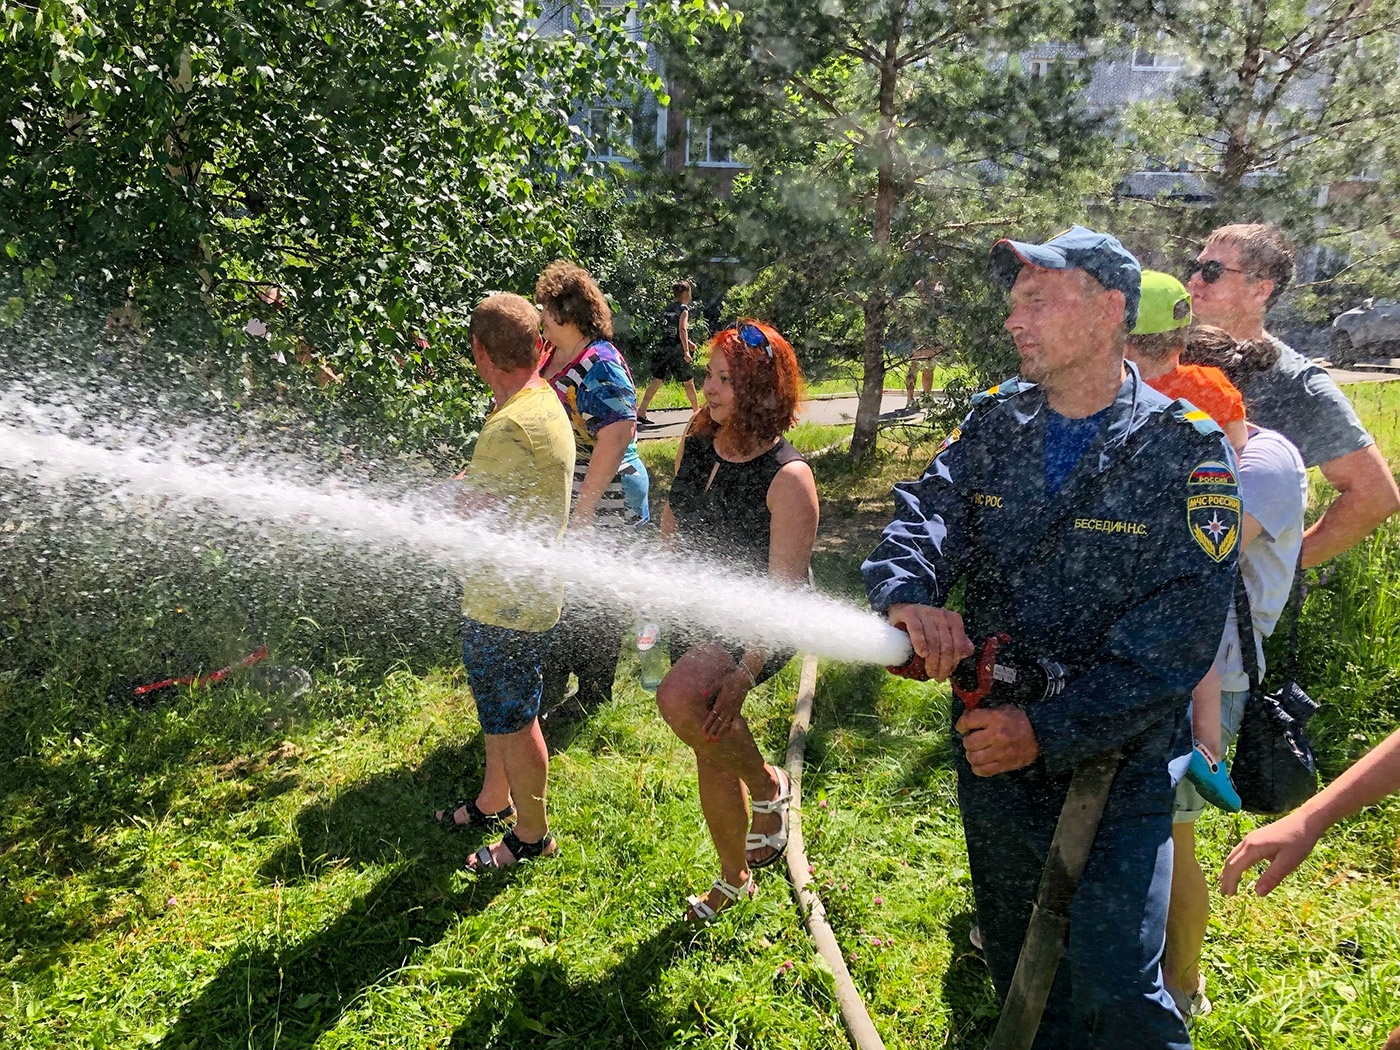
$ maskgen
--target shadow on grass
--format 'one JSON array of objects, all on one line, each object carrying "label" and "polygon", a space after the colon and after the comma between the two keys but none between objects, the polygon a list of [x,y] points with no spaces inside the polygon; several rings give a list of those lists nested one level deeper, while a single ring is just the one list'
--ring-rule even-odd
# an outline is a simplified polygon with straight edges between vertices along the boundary
[{"label": "shadow on grass", "polygon": [[489,1047],[533,1047],[556,1046],[582,1047],[663,1046],[673,1042],[679,1020],[655,1008],[656,990],[662,970],[683,950],[693,929],[678,919],[640,943],[622,963],[599,978],[582,983],[572,981],[565,966],[553,958],[526,961],[517,974],[512,993],[480,1002],[454,1032],[448,1044],[451,1050],[476,1050]]},{"label": "shadow on grass", "polygon": [[[0,882],[16,881],[15,893],[0,894],[0,923],[23,951],[25,968],[41,968],[75,943],[97,935],[112,898],[139,890],[148,872],[140,843],[132,854],[112,833],[166,820],[191,782],[208,777],[212,766],[222,783],[218,799],[199,811],[201,821],[216,820],[296,787],[300,777],[293,758],[277,749],[284,725],[300,715],[299,707],[246,690],[181,691],[150,711],[115,708],[95,694],[65,685],[50,689],[14,689],[0,700]],[[51,908],[54,886],[70,877],[84,880],[81,904],[58,910]]]},{"label": "shadow on grass", "polygon": [[417,770],[399,770],[369,779],[326,802],[308,807],[297,817],[297,842],[275,853],[259,870],[263,878],[284,883],[309,881],[330,870],[345,867],[384,867],[383,876],[328,926],[291,944],[274,943],[238,949],[189,1005],[159,1045],[164,1048],[275,1045],[284,1050],[311,1048],[367,990],[401,968],[409,958],[437,943],[463,916],[482,911],[508,883],[511,875],[466,881],[454,891],[469,850],[487,839],[483,834],[454,835],[435,828],[427,818],[426,796],[449,793],[457,780],[480,773],[480,748],[467,745],[439,749]]},{"label": "shadow on grass", "polygon": [[998,1011],[993,985],[982,954],[970,944],[969,935],[977,920],[975,912],[966,912],[952,917],[947,924],[951,961],[943,976],[942,997],[948,1009],[949,1028],[946,1046],[960,1050],[984,1050],[994,1030]]},{"label": "shadow on grass", "polygon": [[[419,853],[438,854],[458,868],[463,867],[468,853],[487,838],[475,828],[455,833],[439,829],[431,819],[434,811],[473,797],[484,771],[484,754],[479,733],[469,740],[432,751],[417,769],[399,769],[369,779],[336,794],[333,799],[303,809],[296,819],[296,839],[277,850],[260,866],[259,875],[264,881],[292,885],[313,881],[329,869],[390,864]],[[434,867],[436,859],[419,862]]]}]

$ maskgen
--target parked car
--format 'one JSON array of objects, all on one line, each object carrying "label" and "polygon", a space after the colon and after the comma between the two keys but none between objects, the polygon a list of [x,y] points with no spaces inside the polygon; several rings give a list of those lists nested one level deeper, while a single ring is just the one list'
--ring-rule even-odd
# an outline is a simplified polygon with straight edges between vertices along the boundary
[{"label": "parked car", "polygon": [[1332,364],[1337,367],[1349,367],[1362,358],[1400,356],[1400,303],[1390,299],[1367,299],[1360,305],[1337,316],[1332,325],[1330,356]]}]

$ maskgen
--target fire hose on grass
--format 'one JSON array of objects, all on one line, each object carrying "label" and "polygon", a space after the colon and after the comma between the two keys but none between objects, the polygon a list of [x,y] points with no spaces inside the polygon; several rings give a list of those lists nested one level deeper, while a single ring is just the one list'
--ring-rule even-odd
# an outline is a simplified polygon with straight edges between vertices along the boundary
[{"label": "fire hose on grass", "polygon": [[788,871],[810,934],[819,953],[834,975],[836,998],[848,1033],[857,1050],[883,1050],[884,1045],[847,967],[838,941],[827,920],[823,902],[810,886],[811,876],[803,838],[801,820],[802,782],[807,734],[810,727],[816,679],[817,659],[814,655],[804,654],[798,691],[786,755],[786,767],[791,779],[791,802],[789,820],[787,859]]},{"label": "fire hose on grass", "polygon": [[[1014,975],[988,1050],[1029,1050],[1035,1038],[1058,965],[1067,944],[1071,904],[1092,849],[1110,788],[1122,758],[1116,747],[1081,764],[1074,772],[1054,833]],[[884,1044],[849,973],[819,896],[810,889],[810,870],[801,831],[801,782],[816,679],[816,658],[805,654],[785,762],[792,782],[792,808],[789,828],[788,869],[814,943],[834,974],[837,999],[847,1031],[857,1050],[875,1050]],[[1044,658],[1018,662],[1005,657],[1002,650],[1012,642],[1009,636],[1000,632],[986,638],[971,657],[959,664],[951,686],[968,711],[975,708],[997,691],[1001,702],[1030,703],[1054,696],[1063,690],[1069,674],[1061,664]],[[912,653],[908,661],[890,672],[919,681],[927,680],[923,659]]]}]

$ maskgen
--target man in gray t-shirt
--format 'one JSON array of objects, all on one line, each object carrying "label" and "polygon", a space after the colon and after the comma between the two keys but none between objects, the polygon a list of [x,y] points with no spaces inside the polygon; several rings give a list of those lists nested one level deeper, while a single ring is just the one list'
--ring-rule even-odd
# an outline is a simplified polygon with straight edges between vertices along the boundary
[{"label": "man in gray t-shirt", "polygon": [[1298,449],[1307,467],[1319,466],[1374,445],[1374,440],[1360,421],[1353,406],[1324,368],[1301,355],[1276,338],[1269,336],[1269,340],[1280,350],[1279,360],[1272,368],[1243,375],[1238,383],[1251,422],[1285,434]]},{"label": "man in gray t-shirt", "polygon": [[1302,566],[1315,566],[1351,548],[1400,508],[1400,493],[1386,461],[1349,402],[1326,371],[1270,336],[1263,328],[1267,311],[1293,277],[1293,248],[1279,231],[1261,224],[1218,227],[1208,238],[1187,278],[1195,320],[1223,328],[1238,340],[1271,339],[1282,351],[1276,366],[1239,383],[1250,421],[1280,432],[1298,447],[1307,466],[1317,466],[1339,495],[1304,535]]}]

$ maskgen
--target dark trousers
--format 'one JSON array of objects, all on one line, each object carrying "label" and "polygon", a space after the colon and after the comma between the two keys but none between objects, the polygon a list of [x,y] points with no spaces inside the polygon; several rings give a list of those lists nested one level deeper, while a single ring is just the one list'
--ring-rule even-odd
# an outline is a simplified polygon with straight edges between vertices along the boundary
[{"label": "dark trousers", "polygon": [[584,709],[590,710],[610,700],[621,648],[624,620],[622,615],[589,607],[566,604],[559,623],[553,631],[544,663],[543,710],[548,710],[563,702],[570,672],[578,677],[578,702]]},{"label": "dark trousers", "polygon": [[[1154,792],[1152,801],[1134,808],[1110,805],[1099,828],[1090,859],[1072,904],[1068,946],[1058,968],[1034,1047],[1038,1050],[1190,1050],[1190,1039],[1162,981],[1160,962],[1163,949],[1172,863],[1170,792]],[[1008,774],[983,780],[975,777],[959,755],[959,791],[979,925],[998,998],[1006,1000],[1064,793],[1060,784],[1032,775]],[[1160,807],[1153,804],[1156,794],[1163,794]]]}]

